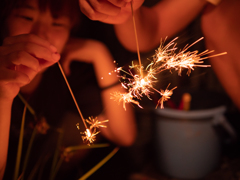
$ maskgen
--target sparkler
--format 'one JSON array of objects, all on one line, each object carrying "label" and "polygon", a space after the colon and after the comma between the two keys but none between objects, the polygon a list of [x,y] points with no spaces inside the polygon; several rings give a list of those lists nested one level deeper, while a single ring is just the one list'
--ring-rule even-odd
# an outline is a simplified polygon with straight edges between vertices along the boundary
[{"label": "sparkler", "polygon": [[[204,38],[199,39],[190,45],[186,45],[183,49],[176,53],[177,47],[176,48],[177,43],[174,41],[178,38],[175,38],[165,46],[162,42],[159,47],[156,51],[152,61],[148,64],[144,71],[139,65],[135,65],[129,66],[130,70],[126,71],[121,68],[117,68],[116,72],[122,71],[129,77],[123,76],[119,76],[122,80],[122,87],[128,90],[128,93],[122,94],[118,92],[111,93],[111,99],[113,99],[119,103],[123,101],[123,107],[126,111],[125,103],[133,103],[137,105],[142,108],[137,100],[133,100],[136,99],[140,100],[144,95],[151,99],[149,95],[155,92],[159,93],[162,97],[158,101],[156,108],[160,105],[160,108],[164,108],[163,106],[163,102],[169,100],[172,94],[173,94],[173,90],[178,87],[175,87],[168,91],[169,84],[166,90],[162,90],[158,91],[158,90],[154,88],[154,85],[157,81],[156,75],[161,72],[165,70],[170,70],[174,69],[174,70],[178,71],[178,75],[181,75],[183,69],[188,69],[187,74],[190,75],[192,69],[193,71],[195,67],[210,67],[210,65],[202,65],[204,59],[212,57],[226,54],[226,52],[206,57],[205,56],[213,52],[213,51],[206,50],[200,53],[197,51],[190,52],[186,52],[189,48]],[[143,72],[140,75],[131,73],[133,70],[137,70],[137,72]]]},{"label": "sparkler", "polygon": [[[88,127],[83,133],[81,132],[79,133],[84,135],[82,137],[83,141],[88,141],[88,145],[92,144],[96,139],[96,135],[101,132],[96,130],[98,129],[96,128],[102,127],[106,128],[106,126],[101,123],[109,122],[107,121],[109,120],[99,121],[97,118],[89,117],[89,121],[87,118],[86,121],[90,126],[89,130]],[[80,129],[79,124],[78,122],[76,125],[78,129]]]},{"label": "sparkler", "polygon": [[[89,120],[85,120],[78,105],[74,95],[69,84],[65,74],[60,63],[58,61],[58,65],[61,72],[67,85],[74,102],[81,118],[84,125],[86,129],[87,130],[82,133],[82,132],[79,133],[84,134],[82,137],[83,141],[87,141],[89,146],[91,144],[96,140],[96,136],[100,131],[95,130],[100,127],[105,127],[107,126],[101,124],[109,121],[108,120],[100,121],[97,120],[97,116],[96,118],[90,117]],[[86,122],[91,125],[90,128],[88,128]],[[80,129],[79,124],[77,124],[77,128]]]},{"label": "sparkler", "polygon": [[[163,102],[168,100],[169,98],[170,100],[170,96],[173,94],[173,90],[177,88],[178,87],[175,87],[170,90],[167,89],[168,88],[168,86],[165,91],[163,90],[161,90],[160,94],[163,96],[159,99],[156,108],[159,104],[160,106],[160,108],[163,109],[164,107],[163,106]],[[167,85],[169,86],[171,84]]]},{"label": "sparkler", "polygon": [[[123,101],[123,107],[126,111],[126,103],[133,103],[137,105],[141,108],[140,103],[136,100],[140,100],[144,95],[151,99],[149,95],[155,92],[159,93],[162,97],[158,101],[156,108],[160,105],[160,108],[164,108],[163,103],[169,99],[173,93],[173,90],[178,87],[175,87],[168,91],[169,84],[166,90],[158,90],[154,88],[154,84],[157,80],[156,75],[161,72],[168,69],[170,70],[175,69],[180,77],[183,69],[188,69],[187,75],[190,75],[191,71],[194,70],[194,67],[210,67],[210,65],[201,65],[204,59],[226,54],[226,52],[206,57],[209,54],[213,52],[213,51],[206,50],[200,53],[199,54],[197,50],[192,52],[186,51],[192,46],[203,39],[203,37],[199,39],[190,45],[186,45],[183,49],[176,53],[177,47],[176,41],[177,37],[164,46],[164,42],[161,42],[159,48],[155,52],[153,59],[145,69],[145,74],[144,76],[139,50],[137,34],[134,16],[133,11],[133,1],[131,1],[131,7],[135,36],[136,43],[138,56],[139,65],[135,65],[129,66],[130,70],[126,71],[121,68],[117,68],[116,72],[122,71],[129,77],[123,76],[119,76],[122,80],[122,87],[128,90],[128,93],[123,93],[115,92],[111,94],[111,98],[119,103]],[[132,69],[138,70],[139,74],[132,74]]]}]

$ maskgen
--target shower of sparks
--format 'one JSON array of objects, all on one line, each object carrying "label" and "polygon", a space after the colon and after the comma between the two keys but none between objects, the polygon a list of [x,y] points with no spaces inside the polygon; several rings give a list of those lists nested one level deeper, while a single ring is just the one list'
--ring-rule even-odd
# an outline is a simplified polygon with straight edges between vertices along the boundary
[{"label": "shower of sparks", "polygon": [[86,121],[90,126],[91,124],[90,129],[95,128],[103,127],[106,128],[106,126],[101,123],[105,123],[109,121],[110,120],[99,121],[96,116],[96,118],[91,117],[90,116],[88,121],[86,118]]},{"label": "shower of sparks", "polygon": [[[127,89],[128,92],[123,94],[119,92],[115,92],[111,94],[111,98],[119,103],[123,101],[123,107],[126,111],[126,103],[133,103],[137,105],[142,108],[138,100],[140,100],[145,94],[151,101],[150,94],[155,92],[160,93],[161,97],[158,101],[156,108],[159,106],[164,109],[163,103],[169,99],[173,93],[173,90],[178,87],[175,87],[168,91],[168,87],[164,90],[159,91],[153,87],[157,80],[156,75],[161,72],[165,70],[177,70],[180,77],[183,69],[188,69],[187,75],[190,75],[191,71],[194,70],[194,67],[210,67],[210,65],[203,65],[203,60],[212,57],[221,55],[226,54],[226,52],[206,57],[206,56],[214,51],[205,50],[199,54],[197,50],[191,52],[187,50],[192,46],[204,38],[201,38],[196,41],[190,45],[186,45],[183,49],[176,53],[177,48],[176,45],[177,45],[175,41],[178,38],[176,38],[171,41],[165,46],[163,41],[159,47],[156,51],[152,61],[145,68],[140,65],[135,65],[133,64],[130,66],[128,71],[123,70],[123,68],[118,68],[114,71],[118,73],[121,71],[125,74],[123,76],[119,75],[121,79],[121,83],[123,88]],[[133,70],[139,72],[134,75]]]},{"label": "shower of sparks", "polygon": [[[106,128],[107,126],[102,124],[107,122],[110,120],[99,121],[97,118],[89,117],[90,118],[85,120],[89,125],[90,127],[85,129],[87,130],[83,132],[80,132],[80,134],[83,134],[82,138],[84,142],[87,142],[88,144],[89,145],[93,143],[96,139],[96,135],[101,132],[96,130],[98,129],[97,128],[101,127]],[[78,129],[79,130],[80,130],[79,123],[76,124],[76,125]]]},{"label": "shower of sparks", "polygon": [[[199,66],[197,67],[210,67],[210,65],[200,65],[203,63],[203,59],[206,59],[206,57],[201,57],[214,52],[212,51],[205,50],[204,52],[198,54],[197,50],[192,52],[188,51],[189,52],[186,52],[189,48],[204,38],[202,37],[190,45],[189,46],[187,45],[181,50],[177,53],[175,51],[177,50],[176,45],[178,45],[174,42],[177,38],[174,39],[165,46],[164,47],[162,43],[160,46],[153,57],[153,61],[149,64],[150,68],[153,69],[154,73],[158,73],[164,70],[169,69],[174,69],[178,71],[178,75],[181,75],[182,69],[188,69],[188,70],[187,74],[190,75],[191,71],[195,69],[193,67]],[[222,54],[218,54],[218,55],[222,55],[223,53]]]},{"label": "shower of sparks", "polygon": [[86,136],[82,136],[82,140],[85,141],[87,141],[89,146],[91,144],[96,140],[96,135],[101,131],[96,132],[96,129],[92,130],[94,131],[92,132],[88,129],[86,129],[86,130],[83,134]]},{"label": "shower of sparks", "polygon": [[141,108],[142,108],[139,103],[138,101],[133,100],[134,96],[132,95],[130,94],[132,93],[124,93],[124,94],[119,92],[115,92],[111,94],[112,96],[110,98],[118,102],[118,103],[123,102],[123,107],[126,111],[126,105],[124,104],[129,103],[133,103],[137,105]]},{"label": "shower of sparks", "polygon": [[163,103],[164,102],[168,100],[168,98],[169,100],[172,94],[173,94],[173,90],[177,88],[178,87],[175,87],[170,90],[167,89],[168,88],[168,86],[165,91],[163,90],[161,90],[160,94],[163,96],[159,99],[156,107],[159,105],[162,110],[164,108]]}]

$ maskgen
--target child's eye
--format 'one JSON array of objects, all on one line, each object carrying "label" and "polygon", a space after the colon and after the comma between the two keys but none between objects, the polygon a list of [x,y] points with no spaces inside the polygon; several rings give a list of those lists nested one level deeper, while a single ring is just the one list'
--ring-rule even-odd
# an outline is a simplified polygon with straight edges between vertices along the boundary
[{"label": "child's eye", "polygon": [[28,21],[33,21],[33,18],[29,16],[20,15],[16,15],[19,17],[24,19]]},{"label": "child's eye", "polygon": [[55,22],[51,24],[54,26],[62,27],[65,26],[65,25],[61,23],[57,23]]}]

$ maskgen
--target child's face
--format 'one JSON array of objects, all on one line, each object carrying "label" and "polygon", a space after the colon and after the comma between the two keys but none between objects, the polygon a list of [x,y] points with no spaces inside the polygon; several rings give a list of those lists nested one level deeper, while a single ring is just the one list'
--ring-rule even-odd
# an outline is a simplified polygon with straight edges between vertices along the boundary
[{"label": "child's face", "polygon": [[6,22],[8,32],[8,36],[13,36],[23,34],[29,34],[29,33],[37,35],[42,38],[48,41],[57,48],[57,49],[60,54],[62,50],[67,40],[68,40],[71,27],[70,19],[67,17],[63,16],[55,18],[51,15],[49,8],[47,8],[45,12],[40,11],[38,7],[38,1],[36,0],[27,0],[25,5],[18,8],[15,8],[11,13]]}]

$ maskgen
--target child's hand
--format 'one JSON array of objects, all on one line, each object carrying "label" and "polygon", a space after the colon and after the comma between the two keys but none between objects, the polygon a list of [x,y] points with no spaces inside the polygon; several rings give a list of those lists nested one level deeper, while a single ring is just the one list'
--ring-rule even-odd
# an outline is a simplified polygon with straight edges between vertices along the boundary
[{"label": "child's hand", "polygon": [[31,34],[25,34],[23,35],[14,36],[5,38],[3,44],[0,48],[0,98],[12,99],[16,96],[19,91],[21,87],[29,83],[35,76],[38,72],[51,65],[55,63],[60,59],[60,55],[57,53],[57,49],[53,46],[47,41],[35,35]]},{"label": "child's hand", "polygon": [[[101,22],[112,24],[120,24],[124,22],[130,17],[131,13],[131,0],[79,0],[80,7],[81,11],[90,19],[93,20],[103,21]],[[133,9],[135,10],[137,9],[143,4],[144,0],[133,0]]]}]

